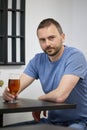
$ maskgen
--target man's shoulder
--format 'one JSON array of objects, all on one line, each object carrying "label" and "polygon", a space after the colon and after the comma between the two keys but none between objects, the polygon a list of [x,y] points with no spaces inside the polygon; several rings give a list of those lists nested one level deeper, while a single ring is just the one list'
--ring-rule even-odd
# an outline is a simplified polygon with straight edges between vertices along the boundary
[{"label": "man's shoulder", "polygon": [[68,54],[70,53],[70,54],[74,53],[72,54],[78,53],[82,55],[84,55],[82,51],[80,49],[70,46],[65,46],[65,49]]},{"label": "man's shoulder", "polygon": [[47,54],[46,54],[43,52],[39,53],[35,54],[36,55],[32,58],[32,62],[38,63],[37,64],[42,62],[46,62],[47,58]]},{"label": "man's shoulder", "polygon": [[35,58],[37,59],[38,58],[46,58],[47,55],[43,52],[35,54]]}]

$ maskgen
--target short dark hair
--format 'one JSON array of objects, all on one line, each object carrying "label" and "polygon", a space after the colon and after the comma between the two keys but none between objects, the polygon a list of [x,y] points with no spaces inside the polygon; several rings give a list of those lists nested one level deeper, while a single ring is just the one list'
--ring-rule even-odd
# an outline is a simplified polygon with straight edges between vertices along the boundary
[{"label": "short dark hair", "polygon": [[38,26],[37,29],[37,33],[39,29],[50,26],[51,24],[55,25],[58,30],[58,31],[61,35],[63,32],[61,25],[55,20],[51,18],[47,18],[47,19],[42,20]]}]

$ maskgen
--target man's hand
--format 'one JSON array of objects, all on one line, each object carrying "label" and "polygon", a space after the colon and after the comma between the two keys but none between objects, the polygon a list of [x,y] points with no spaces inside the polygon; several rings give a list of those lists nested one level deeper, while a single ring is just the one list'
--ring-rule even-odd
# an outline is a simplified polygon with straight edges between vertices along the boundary
[{"label": "man's hand", "polygon": [[6,90],[3,92],[3,99],[6,101],[10,101],[14,99],[16,97],[14,95],[10,94],[9,88],[8,87],[4,89]]},{"label": "man's hand", "polygon": [[[40,121],[41,111],[35,111],[31,113],[33,114],[32,115],[35,121],[38,122]],[[46,116],[46,111],[43,111],[43,116],[47,117]]]}]

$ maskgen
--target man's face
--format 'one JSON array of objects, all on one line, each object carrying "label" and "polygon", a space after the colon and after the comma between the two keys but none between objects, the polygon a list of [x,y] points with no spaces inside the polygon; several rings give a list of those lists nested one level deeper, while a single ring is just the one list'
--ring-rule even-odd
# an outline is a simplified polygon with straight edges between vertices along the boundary
[{"label": "man's face", "polygon": [[48,27],[47,27],[39,29],[37,33],[40,44],[41,47],[44,52],[48,54],[48,56],[54,56],[59,53],[62,47],[62,43],[64,42],[65,36],[66,35],[62,34],[60,36],[60,34],[55,26],[55,25],[52,24]]}]

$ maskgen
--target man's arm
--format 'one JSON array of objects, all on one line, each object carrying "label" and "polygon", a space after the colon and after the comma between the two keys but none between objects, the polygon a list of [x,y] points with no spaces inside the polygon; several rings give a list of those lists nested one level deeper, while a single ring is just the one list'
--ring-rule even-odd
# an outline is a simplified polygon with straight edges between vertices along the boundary
[{"label": "man's arm", "polygon": [[22,91],[32,83],[35,79],[34,78],[23,73],[20,77],[20,89],[18,93],[20,93]]},{"label": "man's arm", "polygon": [[80,78],[80,77],[73,75],[64,75],[61,80],[59,86],[54,90],[50,92],[49,93],[39,97],[40,100],[44,100],[56,102],[64,102],[72,91],[73,89],[76,85]]}]

